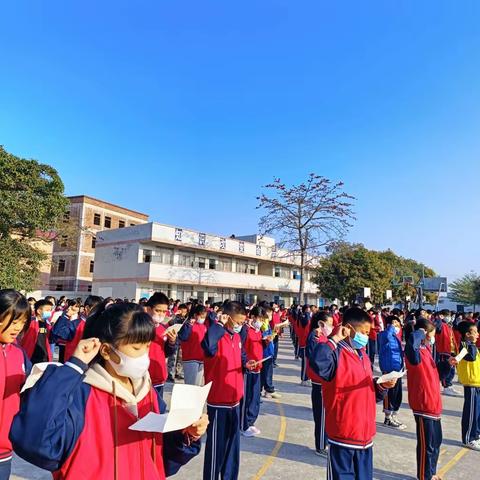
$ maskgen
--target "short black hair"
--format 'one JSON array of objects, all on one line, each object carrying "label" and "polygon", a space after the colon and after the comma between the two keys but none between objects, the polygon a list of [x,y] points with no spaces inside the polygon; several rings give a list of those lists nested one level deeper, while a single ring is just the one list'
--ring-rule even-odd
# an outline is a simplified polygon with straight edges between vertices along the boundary
[{"label": "short black hair", "polygon": [[470,330],[472,327],[476,327],[477,325],[473,323],[465,321],[461,321],[457,326],[457,330],[461,333],[462,337],[462,339],[465,339],[466,334],[470,332]]},{"label": "short black hair", "polygon": [[414,330],[424,329],[427,333],[429,333],[435,330],[435,325],[424,317],[421,317],[416,320],[416,322],[414,326]]},{"label": "short black hair", "polygon": [[395,315],[390,315],[385,319],[385,323],[388,325],[390,325],[394,322],[392,321],[399,321],[397,322],[401,323],[399,318]]},{"label": "short black hair", "polygon": [[53,307],[54,305],[50,302],[48,300],[42,299],[40,300],[38,300],[34,305],[34,312],[36,316],[36,314],[38,309],[43,307],[45,306],[49,306]]},{"label": "short black hair", "polygon": [[235,301],[227,301],[229,300],[225,301],[222,307],[223,313],[230,316],[231,317],[234,315],[246,315],[246,310],[244,305],[239,302]]},{"label": "short black hair", "polygon": [[14,321],[18,319],[26,319],[26,324],[23,331],[25,331],[30,321],[30,306],[26,298],[18,291],[11,289],[4,289],[0,291],[0,322],[3,324],[5,320],[7,322],[3,326],[2,332],[7,330]]},{"label": "short black hair", "polygon": [[358,307],[351,307],[344,312],[342,325],[350,324],[355,325],[355,324],[372,323],[372,319],[371,318],[366,311]]},{"label": "short black hair", "polygon": [[169,305],[169,300],[167,296],[161,292],[155,292],[148,300],[146,303],[146,306],[151,307],[153,307],[157,305]]},{"label": "short black hair", "polygon": [[257,305],[250,310],[250,315],[251,317],[262,318],[267,318],[268,316],[264,308],[261,307]]}]

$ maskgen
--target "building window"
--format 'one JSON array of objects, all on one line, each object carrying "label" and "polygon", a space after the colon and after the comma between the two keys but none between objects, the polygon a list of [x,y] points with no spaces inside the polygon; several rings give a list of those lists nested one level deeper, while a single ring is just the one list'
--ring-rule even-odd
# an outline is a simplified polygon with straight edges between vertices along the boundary
[{"label": "building window", "polygon": [[65,270],[65,266],[66,264],[65,259],[59,259],[58,262],[58,272],[64,272]]},{"label": "building window", "polygon": [[192,254],[184,252],[180,252],[178,258],[178,264],[179,266],[188,267],[193,267],[194,258]]},{"label": "building window", "polygon": [[93,221],[94,225],[100,226],[101,224],[101,215],[97,213],[94,214],[94,219]]},{"label": "building window", "polygon": [[136,226],[136,224],[134,223],[130,223],[130,227]]},{"label": "building window", "polygon": [[199,233],[199,238],[198,243],[199,241],[199,246],[205,246],[206,240],[206,234],[202,233]]},{"label": "building window", "polygon": [[68,236],[66,235],[62,235],[61,237],[61,241],[60,243],[61,247],[66,247],[68,242]]},{"label": "building window", "polygon": [[119,228],[124,228],[125,226],[126,225],[124,220],[119,220]]},{"label": "building window", "polygon": [[221,250],[225,250],[226,248],[226,239],[224,238],[220,238],[220,248]]},{"label": "building window", "polygon": [[279,278],[281,275],[280,267],[279,266],[275,266],[274,269],[274,277],[275,277]]},{"label": "building window", "polygon": [[96,248],[96,237],[92,236],[91,241],[91,248],[94,249]]},{"label": "building window", "polygon": [[226,271],[231,272],[232,270],[232,263],[231,259],[225,258],[220,258],[220,259],[218,263],[218,269],[221,271]]},{"label": "building window", "polygon": [[64,214],[63,218],[63,222],[66,223],[68,223],[70,220],[70,211],[66,211]]},{"label": "building window", "polygon": [[240,273],[244,273],[244,274],[248,272],[248,264],[245,262],[238,262],[237,265],[237,272]]},{"label": "building window", "polygon": [[94,261],[90,261],[89,270],[90,273],[93,273],[94,271]]},{"label": "building window", "polygon": [[297,270],[293,270],[292,273],[292,278],[296,280],[300,280],[300,275],[298,271]]},{"label": "building window", "polygon": [[180,228],[176,228],[175,231],[175,241],[177,241],[181,242],[182,240],[182,234],[183,230]]},{"label": "building window", "polygon": [[87,291],[90,292],[92,291],[92,285],[88,285],[87,287]]},{"label": "building window", "polygon": [[152,260],[152,251],[150,250],[143,250],[143,262],[146,263],[150,263]]},{"label": "building window", "polygon": [[214,259],[209,259],[209,269],[211,270],[215,270],[216,268],[217,261]]},{"label": "building window", "polygon": [[104,227],[107,228],[111,228],[111,219],[112,221],[111,217],[107,216],[106,216],[104,220]]},{"label": "building window", "polygon": [[56,284],[55,290],[58,291],[62,291],[63,289],[63,284]]},{"label": "building window", "polygon": [[201,257],[199,258],[198,259],[198,268],[205,269],[206,267],[206,258]]},{"label": "building window", "polygon": [[256,274],[256,266],[252,264],[249,264],[248,267],[248,273],[254,275]]}]

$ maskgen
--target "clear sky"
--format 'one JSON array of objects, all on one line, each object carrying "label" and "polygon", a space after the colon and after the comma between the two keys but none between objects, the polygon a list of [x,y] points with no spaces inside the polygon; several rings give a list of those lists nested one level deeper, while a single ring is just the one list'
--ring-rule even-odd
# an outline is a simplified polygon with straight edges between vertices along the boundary
[{"label": "clear sky", "polygon": [[472,269],[480,273],[480,193],[480,3],[476,0],[301,1],[285,0],[187,0],[111,1],[19,0],[2,4],[0,36],[0,142],[9,152],[55,165],[64,180],[67,194],[87,194],[150,214],[152,220],[224,234],[256,232],[258,216],[255,197],[275,175],[288,182],[301,182],[310,171],[345,182],[347,191],[356,196],[357,221],[347,240],[363,242],[369,248],[392,250],[428,264],[442,274],[456,277]]}]

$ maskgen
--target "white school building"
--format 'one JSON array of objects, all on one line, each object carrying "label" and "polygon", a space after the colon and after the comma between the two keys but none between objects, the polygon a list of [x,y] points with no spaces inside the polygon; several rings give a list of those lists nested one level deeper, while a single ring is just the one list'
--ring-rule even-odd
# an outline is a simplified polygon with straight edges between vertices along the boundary
[{"label": "white school building", "polygon": [[[224,237],[178,227],[151,222],[136,226],[97,233],[92,292],[104,297],[109,296],[139,300],[143,297],[148,297],[155,291],[162,291],[171,298],[186,301],[192,298],[217,302],[229,299],[251,303],[264,300],[277,302],[286,306],[298,300],[299,276],[298,261],[285,251],[277,249],[274,239],[255,235],[240,237]],[[314,272],[308,270],[305,275],[305,292],[308,303],[316,304],[320,302],[317,286],[311,281]]]}]

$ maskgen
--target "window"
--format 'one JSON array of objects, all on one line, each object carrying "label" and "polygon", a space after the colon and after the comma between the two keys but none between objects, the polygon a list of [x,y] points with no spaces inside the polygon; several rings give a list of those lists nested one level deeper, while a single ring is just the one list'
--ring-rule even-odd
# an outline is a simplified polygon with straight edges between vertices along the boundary
[{"label": "window", "polygon": [[179,266],[188,267],[192,267],[193,265],[194,259],[193,254],[186,252],[180,252],[178,258],[178,264]]},{"label": "window", "polygon": [[58,291],[62,291],[63,289],[63,284],[56,284],[55,290]]},{"label": "window", "polygon": [[58,262],[58,272],[64,272],[65,270],[65,263],[66,265],[65,259],[59,259]]},{"label": "window", "polygon": [[111,219],[112,221],[111,217],[107,216],[106,216],[104,220],[104,227],[107,228],[111,228]]},{"label": "window", "polygon": [[298,280],[300,279],[300,275],[298,271],[297,270],[293,270],[292,273],[292,278]]},{"label": "window", "polygon": [[198,268],[205,269],[206,267],[206,258],[201,257],[199,258],[198,259]]},{"label": "window", "polygon": [[66,223],[68,223],[70,220],[70,211],[66,211],[64,214],[63,218],[63,222]]},{"label": "window", "polygon": [[123,220],[119,220],[119,228],[124,228],[125,226],[125,221]]},{"label": "window", "polygon": [[249,264],[248,267],[248,273],[251,274],[255,275],[256,273],[256,266],[252,264]]},{"label": "window", "polygon": [[218,269],[221,271],[227,271],[231,272],[232,270],[232,263],[231,259],[225,258],[220,258],[219,262],[218,263]]},{"label": "window", "polygon": [[66,235],[62,235],[61,237],[61,241],[60,243],[61,247],[66,247],[68,242],[68,236]]},{"label": "window", "polygon": [[146,263],[150,263],[152,260],[152,251],[150,250],[143,250],[143,262]]},{"label": "window", "polygon": [[87,291],[90,292],[92,291],[92,285],[88,285],[87,287]]},{"label": "window", "polygon": [[211,270],[215,270],[216,268],[217,261],[214,259],[209,259],[209,269]]},{"label": "window", "polygon": [[136,226],[136,224],[134,223],[130,223],[130,227]]},{"label": "window", "polygon": [[94,216],[94,222],[93,220],[94,225],[100,226],[101,224],[101,215],[99,213],[95,213]]},{"label": "window", "polygon": [[96,237],[93,236],[91,239],[91,248],[94,249],[96,248]]},{"label": "window", "polygon": [[281,275],[280,267],[279,266],[275,266],[274,269],[274,277],[275,277],[279,278]]},{"label": "window", "polygon": [[94,261],[92,261],[94,260],[90,261],[89,268],[89,272],[92,273],[94,272]]},{"label": "window", "polygon": [[160,263],[172,265],[173,263],[173,250],[165,249],[158,249],[160,250],[151,251],[150,253],[151,257],[150,261],[156,263]]},{"label": "window", "polygon": [[247,273],[248,271],[248,264],[245,262],[238,262],[237,267],[237,272],[240,273]]}]

